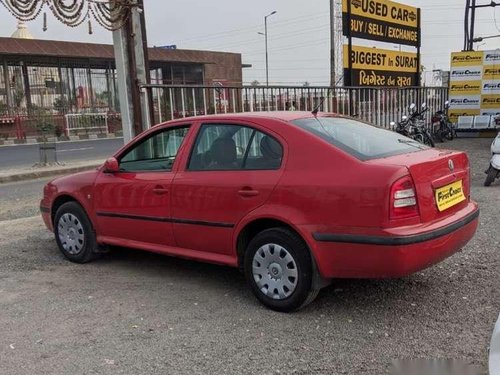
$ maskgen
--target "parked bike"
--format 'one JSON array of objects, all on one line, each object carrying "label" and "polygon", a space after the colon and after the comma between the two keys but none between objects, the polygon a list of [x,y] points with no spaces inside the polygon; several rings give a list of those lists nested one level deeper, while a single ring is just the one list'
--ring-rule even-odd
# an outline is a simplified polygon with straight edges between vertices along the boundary
[{"label": "parked bike", "polygon": [[416,106],[413,102],[409,107],[410,115],[408,116],[403,116],[401,120],[396,125],[393,121],[391,124],[395,131],[405,136],[413,139],[420,143],[427,145],[434,148],[434,142],[431,135],[425,126],[424,115],[428,110],[426,103],[423,103],[420,111],[417,110]]},{"label": "parked bike", "polygon": [[446,140],[453,140],[455,136],[455,130],[447,115],[447,110],[449,107],[449,103],[447,100],[445,103],[445,107],[443,110],[439,110],[433,115],[431,120],[432,126],[432,135],[434,139],[440,142],[444,142]]}]

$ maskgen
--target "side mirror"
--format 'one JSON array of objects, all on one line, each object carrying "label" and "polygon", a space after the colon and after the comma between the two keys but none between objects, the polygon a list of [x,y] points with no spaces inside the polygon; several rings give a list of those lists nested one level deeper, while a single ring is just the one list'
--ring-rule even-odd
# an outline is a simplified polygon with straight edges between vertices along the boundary
[{"label": "side mirror", "polygon": [[117,159],[113,157],[111,157],[105,161],[103,171],[105,173],[114,173],[119,172],[119,165]]},{"label": "side mirror", "polygon": [[416,106],[414,103],[412,103],[409,108],[411,112],[412,111],[413,112],[415,110]]},{"label": "side mirror", "polygon": [[422,109],[426,109],[427,105],[425,102],[423,103],[422,103],[421,107]]},{"label": "side mirror", "polygon": [[402,117],[403,122],[404,120],[405,122],[408,118],[408,116],[404,115]]}]

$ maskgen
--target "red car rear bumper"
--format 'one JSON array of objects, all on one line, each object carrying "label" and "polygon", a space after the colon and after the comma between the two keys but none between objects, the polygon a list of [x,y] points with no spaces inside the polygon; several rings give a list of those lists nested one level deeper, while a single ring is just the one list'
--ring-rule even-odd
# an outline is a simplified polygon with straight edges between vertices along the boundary
[{"label": "red car rear bumper", "polygon": [[310,231],[311,227],[307,227],[312,235],[312,249],[321,275],[326,278],[386,278],[401,277],[418,271],[437,263],[462,249],[474,235],[478,225],[479,210],[475,202],[471,202],[463,209],[446,219],[433,224],[412,227],[396,228],[384,231],[375,235],[345,234],[340,234]]}]

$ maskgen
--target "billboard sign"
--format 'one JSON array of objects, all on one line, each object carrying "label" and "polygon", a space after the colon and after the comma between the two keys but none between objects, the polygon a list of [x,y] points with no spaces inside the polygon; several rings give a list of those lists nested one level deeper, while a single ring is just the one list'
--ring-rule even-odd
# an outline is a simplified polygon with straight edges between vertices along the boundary
[{"label": "billboard sign", "polygon": [[450,94],[460,96],[463,95],[476,95],[480,93],[482,89],[482,80],[476,80],[474,81],[456,81],[450,82]]},{"label": "billboard sign", "polygon": [[500,50],[495,50],[491,51],[469,51],[452,53],[451,58],[450,89],[449,93],[450,101],[450,109],[449,113],[451,121],[456,121],[459,116],[486,115],[495,115],[500,112]]},{"label": "billboard sign", "polygon": [[420,46],[420,13],[418,8],[387,0],[342,0],[343,27],[343,34],[346,36],[392,43],[403,44],[418,47]]},{"label": "billboard sign", "polygon": [[344,76],[349,80],[351,86],[390,86],[405,87],[416,86],[418,81],[419,61],[416,53],[403,52],[369,47],[352,46],[350,55],[348,45],[344,45]]}]

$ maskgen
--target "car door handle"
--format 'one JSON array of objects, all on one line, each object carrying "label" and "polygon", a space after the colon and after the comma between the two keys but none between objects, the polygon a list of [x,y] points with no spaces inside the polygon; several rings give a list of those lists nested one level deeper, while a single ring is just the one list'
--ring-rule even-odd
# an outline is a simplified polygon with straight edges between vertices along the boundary
[{"label": "car door handle", "polygon": [[156,194],[160,195],[168,193],[168,189],[163,186],[159,185],[153,188],[153,192]]},{"label": "car door handle", "polygon": [[244,188],[240,190],[239,189],[238,194],[241,196],[246,197],[250,197],[257,196],[259,193],[259,191],[251,189],[252,188]]}]

